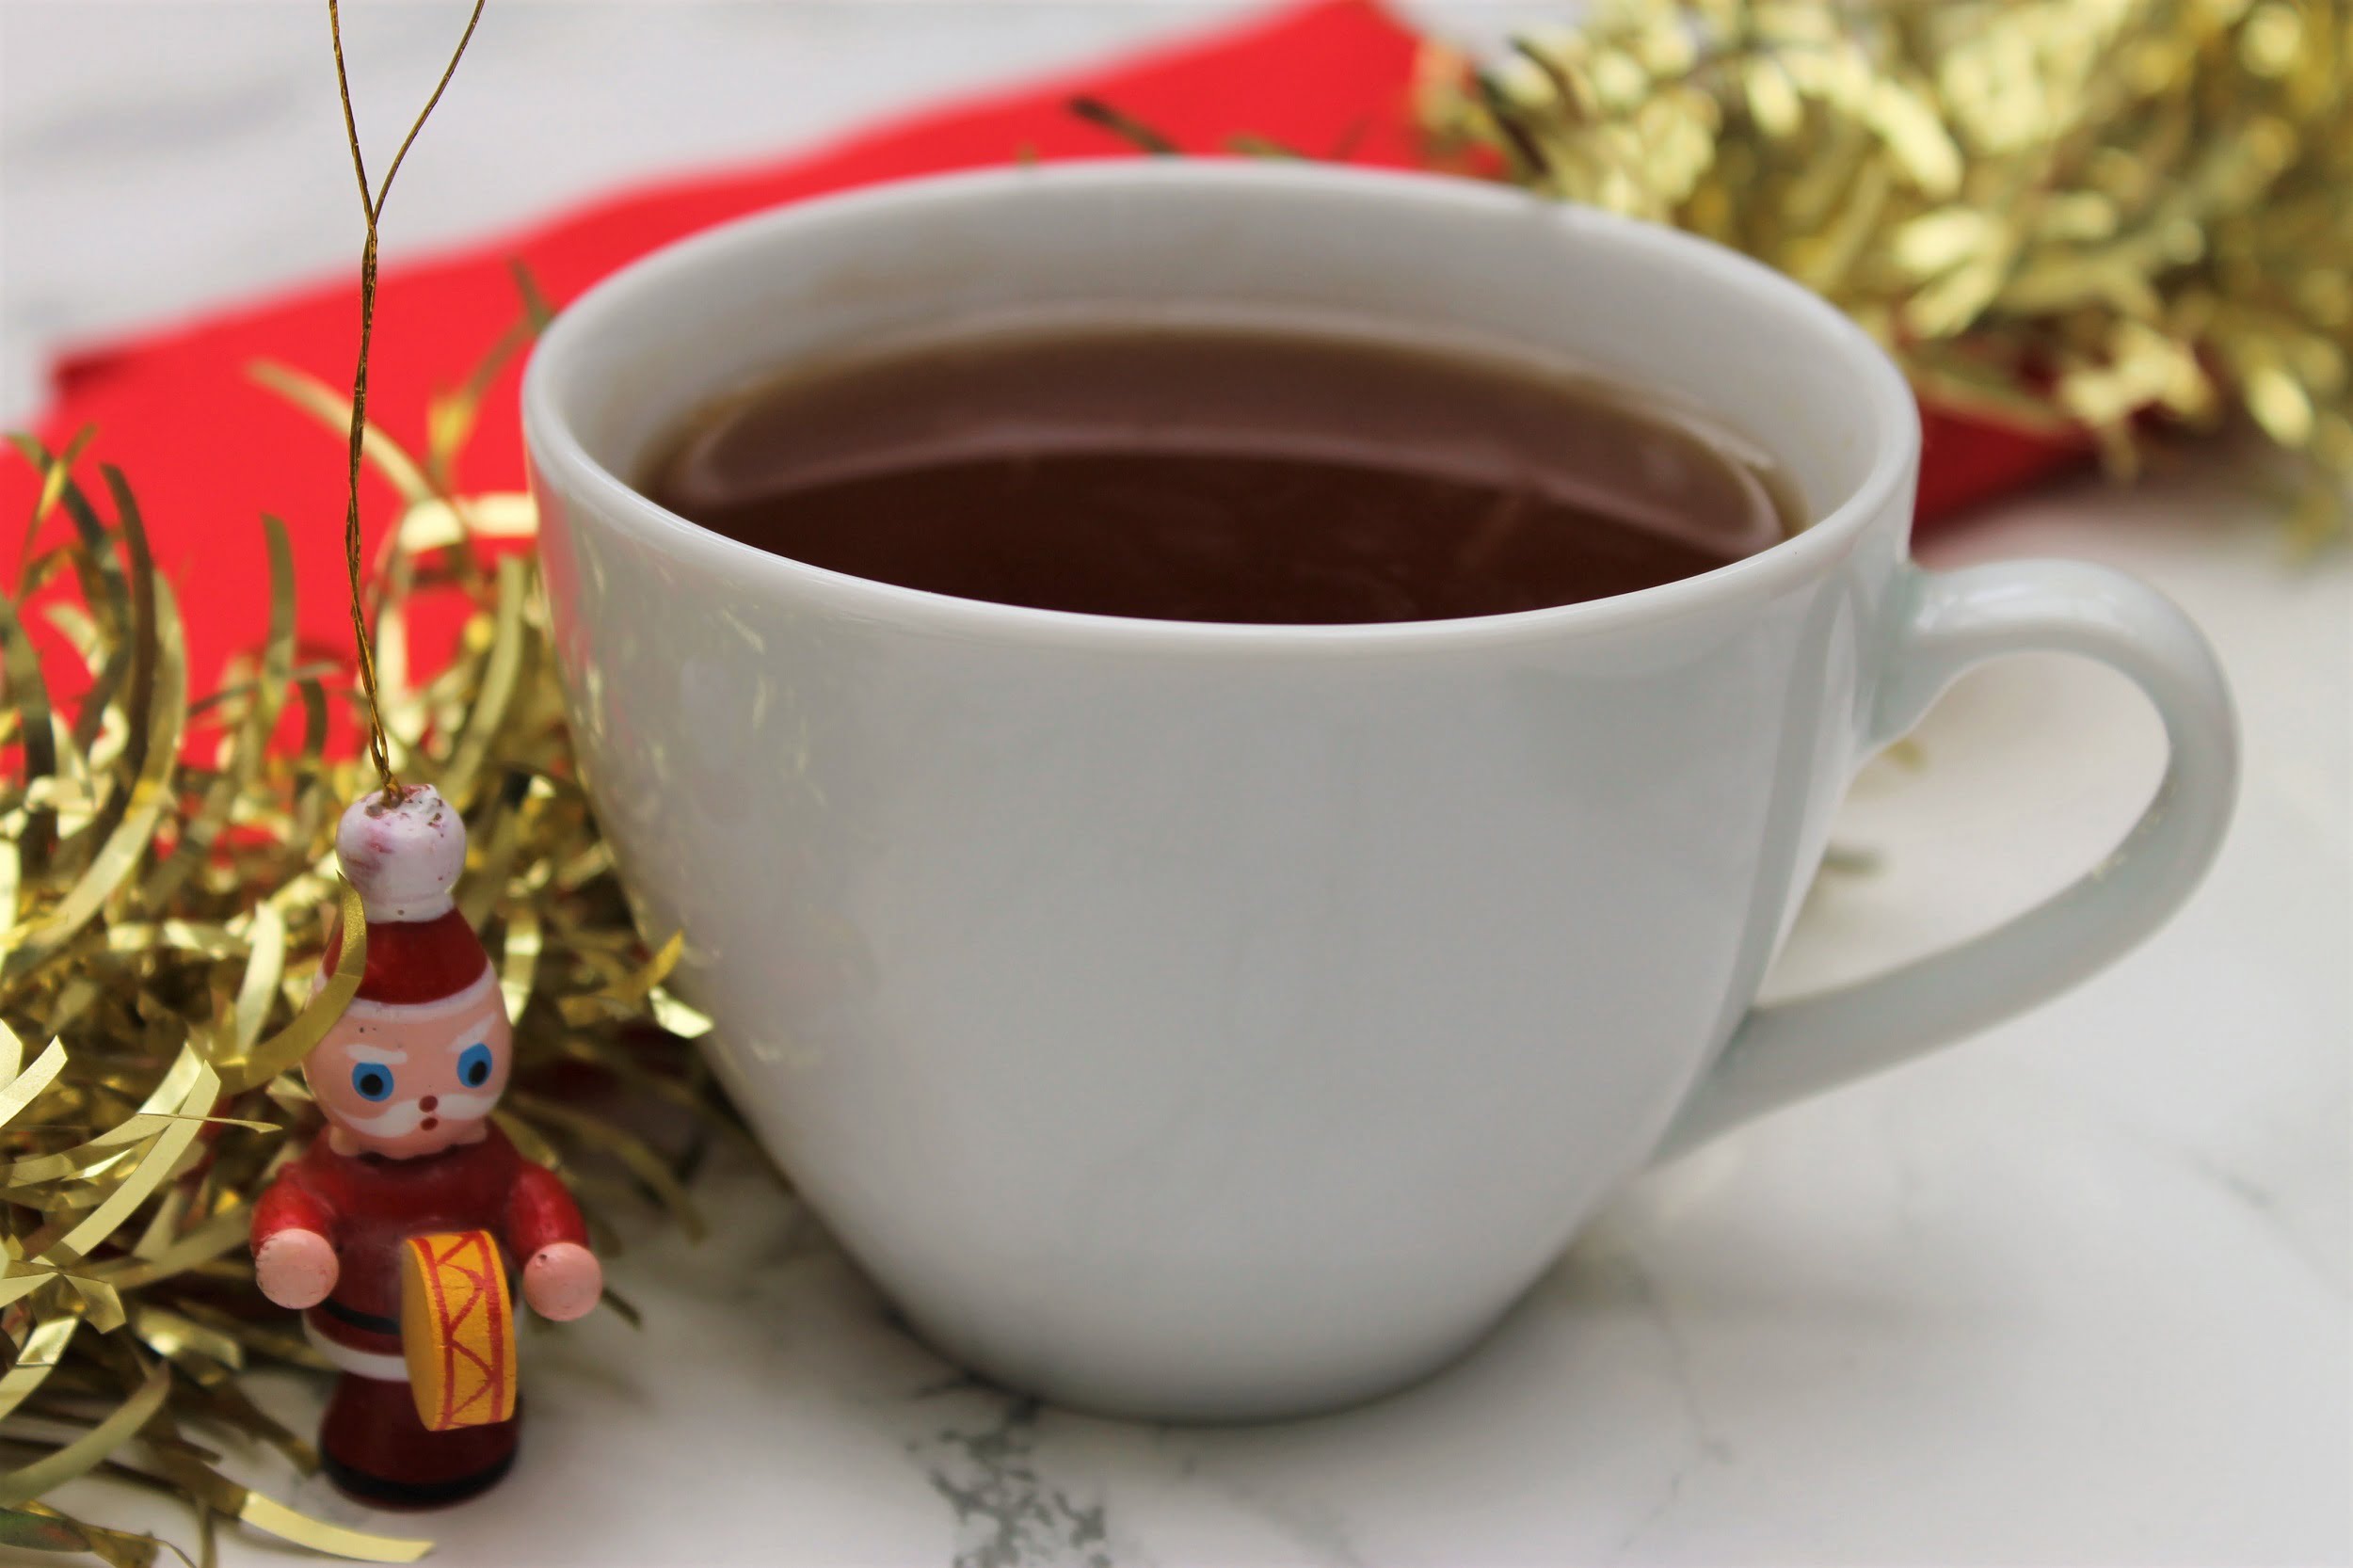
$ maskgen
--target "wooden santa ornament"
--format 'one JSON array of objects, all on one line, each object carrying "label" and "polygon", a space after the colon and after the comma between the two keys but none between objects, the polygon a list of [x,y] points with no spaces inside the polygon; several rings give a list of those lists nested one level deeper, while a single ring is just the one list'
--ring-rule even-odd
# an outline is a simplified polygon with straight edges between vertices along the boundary
[{"label": "wooden santa ornament", "polygon": [[[364,978],[345,1013],[305,1061],[305,1077],[328,1124],[325,1133],[281,1172],[257,1205],[251,1240],[260,1288],[275,1304],[305,1312],[308,1336],[341,1371],[324,1419],[319,1445],[328,1476],[346,1493],[379,1506],[433,1507],[474,1496],[501,1480],[514,1460],[518,1424],[512,1298],[554,1320],[578,1319],[598,1304],[603,1282],[577,1208],[555,1175],[524,1160],[488,1119],[508,1079],[512,1030],[488,953],[450,896],[465,862],[465,825],[432,788],[420,786],[369,795],[344,813],[336,844],[344,873],[362,900],[368,924]],[[320,975],[330,974],[341,950],[341,931],[331,935]]]}]

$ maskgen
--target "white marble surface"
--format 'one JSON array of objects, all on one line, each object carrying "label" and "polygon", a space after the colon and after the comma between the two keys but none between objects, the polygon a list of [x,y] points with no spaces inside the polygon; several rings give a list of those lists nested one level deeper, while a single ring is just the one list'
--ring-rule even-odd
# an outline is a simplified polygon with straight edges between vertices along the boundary
[{"label": "white marble surface", "polygon": [[[1636,1184],[1492,1340],[1450,1372],[1394,1400],[1310,1424],[1243,1431],[1141,1429],[1043,1411],[970,1384],[906,1338],[812,1224],[740,1170],[706,1181],[719,1240],[640,1245],[614,1272],[648,1315],[642,1336],[607,1315],[535,1339],[526,1462],[495,1499],[430,1519],[448,1563],[1093,1565],[1658,1563],[2322,1564],[2353,1557],[2353,1268],[2347,1059],[2353,1036],[2353,564],[2289,565],[2254,474],[2224,463],[2128,494],[2064,488],[1930,543],[1932,560],[2074,554],[2138,570],[2180,599],[2213,634],[2236,680],[2249,737],[2245,805],[2220,865],[2189,910],[2145,950],[2069,998],[1940,1059],[1776,1117]],[[352,236],[311,6],[0,2],[0,413],[24,415],[51,348],[342,264]],[[495,5],[477,58],[404,181],[390,224],[394,253],[479,232],[628,174],[776,147],[957,86],[1076,59],[1220,8],[1098,4]],[[1820,888],[1775,979],[1787,991],[1857,972],[1984,925],[2091,861],[2137,810],[2157,764],[2155,725],[2121,683],[2077,665],[2023,661],[1964,681],[1921,730],[1918,766],[1878,765],[1859,786],[1840,838],[1880,860]],[[418,88],[453,10],[359,4],[366,101]],[[1517,7],[1451,7],[1429,14],[1483,31]],[[227,1561],[286,1560],[241,1539]]]}]

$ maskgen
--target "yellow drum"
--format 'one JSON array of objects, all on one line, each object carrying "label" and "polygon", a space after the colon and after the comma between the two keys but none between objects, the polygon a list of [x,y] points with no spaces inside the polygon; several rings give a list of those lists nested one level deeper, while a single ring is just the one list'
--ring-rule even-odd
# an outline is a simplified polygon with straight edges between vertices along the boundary
[{"label": "yellow drum", "polygon": [[513,1317],[504,1264],[496,1240],[487,1232],[470,1231],[410,1238],[402,1250],[401,1340],[418,1416],[428,1431],[439,1432],[504,1421],[514,1416],[517,1382]]}]

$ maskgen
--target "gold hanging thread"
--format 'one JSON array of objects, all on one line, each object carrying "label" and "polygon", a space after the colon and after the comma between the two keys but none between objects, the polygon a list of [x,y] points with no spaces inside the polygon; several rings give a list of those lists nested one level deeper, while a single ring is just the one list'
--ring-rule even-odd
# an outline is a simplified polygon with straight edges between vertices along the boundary
[{"label": "gold hanging thread", "polygon": [[392,762],[382,716],[377,671],[363,604],[360,492],[365,434],[368,376],[377,285],[379,220],[393,183],[409,150],[450,83],[481,18],[487,0],[475,0],[466,26],[440,77],[400,144],[379,187],[371,192],[351,95],[341,32],[338,0],[327,0],[339,94],[351,160],[365,221],[360,288],[360,326],[347,430],[348,469],[344,543],[357,667],[364,701],[368,747],[386,800],[398,800],[400,786]]}]

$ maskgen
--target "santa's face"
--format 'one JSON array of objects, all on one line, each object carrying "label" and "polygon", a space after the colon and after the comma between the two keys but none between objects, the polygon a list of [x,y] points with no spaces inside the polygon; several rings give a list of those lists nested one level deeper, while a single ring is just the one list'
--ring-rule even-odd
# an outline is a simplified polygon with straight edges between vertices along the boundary
[{"label": "santa's face", "polygon": [[332,1128],[334,1146],[341,1152],[363,1152],[406,1159],[479,1141],[508,1077],[512,1032],[493,976],[487,971],[473,985],[453,997],[424,1003],[398,1005],[355,1000],[305,1061],[305,1078]]}]

